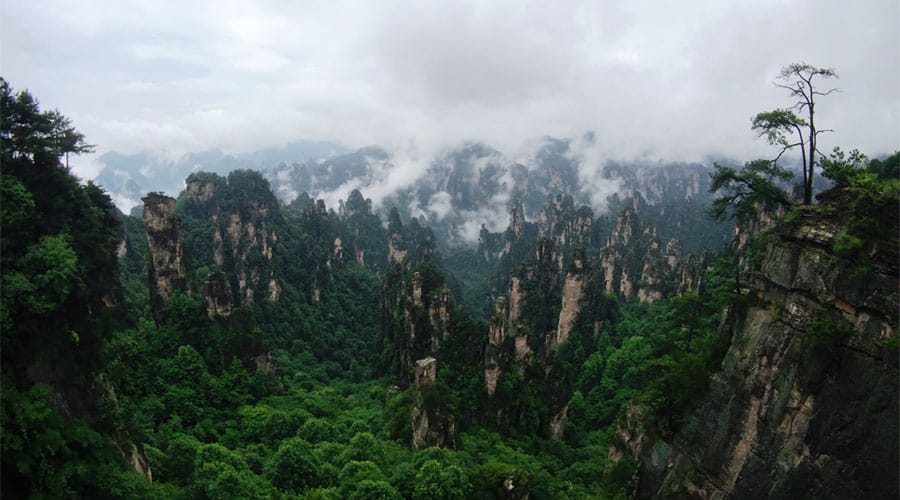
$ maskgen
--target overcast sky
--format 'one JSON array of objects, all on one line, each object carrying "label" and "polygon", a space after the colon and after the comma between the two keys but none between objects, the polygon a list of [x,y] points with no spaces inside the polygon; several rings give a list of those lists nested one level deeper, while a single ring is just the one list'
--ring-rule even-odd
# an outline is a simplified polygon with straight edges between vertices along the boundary
[{"label": "overcast sky", "polygon": [[[334,140],[352,147],[375,144],[423,156],[465,140],[483,140],[516,158],[541,136],[575,137],[593,129],[605,157],[624,159],[642,157],[689,161],[711,154],[747,159],[770,151],[749,129],[752,114],[792,103],[772,82],[781,66],[801,61],[838,70],[841,93],[820,99],[818,124],[836,130],[824,142],[871,153],[892,152],[900,147],[900,4],[899,0],[710,1],[480,2],[205,1],[123,0],[118,1],[0,0],[0,73],[17,89],[28,89],[48,108],[59,108],[103,152],[163,151],[173,154],[217,148],[236,153],[298,140]],[[90,161],[80,161],[77,174],[92,178],[97,167]]]}]

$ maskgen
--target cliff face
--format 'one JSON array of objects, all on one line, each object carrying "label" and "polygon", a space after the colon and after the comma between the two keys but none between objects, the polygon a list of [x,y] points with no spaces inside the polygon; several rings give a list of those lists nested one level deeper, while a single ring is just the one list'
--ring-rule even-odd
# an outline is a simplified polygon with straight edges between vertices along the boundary
[{"label": "cliff face", "polygon": [[[281,293],[281,287],[276,278],[272,263],[274,247],[279,238],[272,222],[279,209],[278,205],[267,184],[258,173],[245,171],[234,171],[227,180],[213,174],[194,174],[187,179],[184,195],[189,215],[202,220],[211,227],[210,241],[206,245],[211,245],[211,264],[219,270],[224,271],[231,281],[225,286],[217,281],[205,288],[214,294],[204,296],[208,306],[213,300],[223,304],[225,292],[234,294],[234,302],[239,305],[249,305],[259,301],[277,302]],[[224,308],[220,308],[222,312],[231,307],[230,303]]]},{"label": "cliff face", "polygon": [[[548,434],[559,436],[564,429],[568,389],[560,387],[559,381],[566,378],[556,370],[553,361],[554,354],[570,337],[583,309],[591,276],[585,252],[590,243],[593,219],[588,207],[575,208],[570,197],[557,197],[541,210],[537,226],[538,238],[530,257],[510,275],[506,292],[495,300],[493,316],[490,321],[488,341],[484,355],[484,385],[489,398],[495,398],[498,382],[506,373],[517,371],[523,374],[528,384],[536,384],[547,396],[549,414],[541,425]],[[520,208],[513,207],[505,254],[522,242],[519,238],[525,231]],[[500,419],[514,419],[518,410],[514,408],[497,408]]]},{"label": "cliff face", "polygon": [[601,252],[600,266],[603,270],[606,292],[615,294],[625,299],[635,298],[644,303],[651,303],[684,291],[697,291],[701,285],[700,279],[705,263],[702,258],[695,257],[685,260],[682,255],[681,243],[676,237],[663,244],[654,225],[643,220],[640,214],[647,208],[641,194],[634,193],[631,204],[620,213],[611,231],[605,247]]},{"label": "cliff face", "polygon": [[156,319],[167,310],[170,296],[176,291],[187,291],[186,273],[183,252],[183,231],[180,219],[176,214],[175,199],[156,193],[151,193],[142,199],[144,203],[143,215],[150,256],[148,268],[151,306]]},{"label": "cliff face", "polygon": [[455,422],[452,416],[444,415],[440,412],[434,403],[434,397],[429,397],[437,380],[437,360],[431,356],[416,361],[415,367],[414,390],[414,404],[411,417],[412,432],[411,445],[413,449],[418,450],[433,446],[444,447],[455,447]]},{"label": "cliff face", "polygon": [[450,315],[450,292],[446,287],[434,288],[434,282],[430,276],[424,276],[419,272],[413,272],[410,280],[403,280],[393,297],[387,297],[386,312],[394,320],[389,322],[387,335],[396,345],[401,376],[412,370],[415,360],[436,354],[449,333]]},{"label": "cliff face", "polygon": [[427,357],[436,356],[450,334],[451,310],[450,290],[445,286],[444,278],[438,270],[435,260],[433,236],[429,229],[421,226],[414,219],[404,228],[395,212],[392,217],[387,236],[387,247],[388,267],[384,282],[382,340],[385,347],[385,369],[399,376],[401,381],[408,382],[416,361]]},{"label": "cliff face", "polygon": [[[796,220],[774,228],[757,281],[751,286],[749,306],[731,308],[727,321],[733,339],[720,372],[713,379],[707,396],[673,441],[654,440],[638,432],[639,417],[631,414],[610,457],[630,456],[640,461],[639,477],[634,493],[643,498],[671,495],[704,498],[897,498],[898,388],[897,336],[898,268],[896,242],[866,244],[856,262],[832,250],[851,229],[841,206],[803,208]],[[895,212],[885,230],[898,234]]]},{"label": "cliff face", "polygon": [[208,277],[204,287],[204,302],[206,306],[208,318],[212,319],[219,317],[229,317],[232,311],[232,292],[226,276],[221,271],[216,271]]}]

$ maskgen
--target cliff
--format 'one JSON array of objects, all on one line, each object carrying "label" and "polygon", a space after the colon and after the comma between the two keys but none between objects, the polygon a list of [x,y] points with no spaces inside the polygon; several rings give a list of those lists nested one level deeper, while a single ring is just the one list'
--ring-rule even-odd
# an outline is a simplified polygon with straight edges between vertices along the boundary
[{"label": "cliff", "polygon": [[154,315],[158,319],[167,310],[169,299],[175,291],[187,291],[186,272],[183,251],[183,242],[184,234],[180,219],[177,215],[175,199],[158,193],[151,193],[142,199],[144,203],[143,215],[150,256],[148,267],[148,276],[150,287],[150,302]]},{"label": "cliff", "polygon": [[[587,253],[591,240],[593,217],[589,207],[575,208],[571,197],[556,196],[541,210],[537,223],[537,241],[532,248],[530,257],[511,272],[505,294],[495,298],[493,315],[490,320],[488,340],[484,353],[484,385],[488,398],[498,406],[495,410],[500,420],[515,423],[518,416],[527,412],[522,408],[506,407],[495,402],[509,398],[509,394],[497,394],[498,384],[504,377],[514,381],[521,374],[524,383],[542,395],[547,405],[539,424],[542,432],[558,437],[563,433],[570,390],[566,375],[559,370],[556,361],[557,352],[570,338],[588,299],[588,289],[593,279]],[[503,257],[512,258],[517,251],[513,250],[528,241],[520,239],[526,229],[518,202],[510,212],[510,227],[507,231],[507,245]]]},{"label": "cliff", "polygon": [[280,216],[280,208],[266,181],[256,172],[238,170],[231,173],[227,180],[214,174],[204,173],[193,174],[187,178],[182,204],[185,216],[193,226],[203,228],[202,233],[207,240],[200,242],[192,241],[192,248],[207,255],[194,255],[197,264],[204,264],[226,273],[229,282],[225,285],[217,280],[206,287],[205,301],[209,304],[214,300],[224,305],[225,293],[234,295],[223,311],[234,305],[250,305],[258,301],[276,302],[281,294],[281,286],[278,282],[272,262],[278,235],[275,227]]},{"label": "cliff", "polygon": [[394,210],[389,227],[387,242],[389,265],[384,281],[382,317],[382,343],[384,352],[383,369],[399,376],[402,382],[408,382],[417,360],[436,355],[449,334],[451,304],[449,291],[435,261],[434,246],[430,230],[422,227],[413,219],[405,228]]},{"label": "cliff", "polygon": [[633,407],[617,436],[609,458],[631,457],[640,463],[634,489],[636,497],[749,498],[896,498],[898,494],[898,369],[897,342],[898,266],[896,202],[880,209],[848,203],[854,193],[829,192],[823,205],[802,208],[767,234],[766,254],[745,304],[731,307],[724,324],[732,339],[720,372],[713,377],[707,396],[673,439],[667,440],[641,434],[639,408]]},{"label": "cliff", "polygon": [[437,379],[437,360],[430,356],[416,361],[414,383],[414,404],[411,417],[412,434],[411,445],[413,449],[418,450],[433,446],[444,447],[455,447],[456,426],[454,418],[449,415],[445,415],[440,411],[438,397],[434,392]]},{"label": "cliff", "polygon": [[682,242],[677,238],[671,238],[664,245],[660,238],[655,225],[645,220],[643,215],[648,211],[648,206],[641,195],[635,191],[629,203],[618,216],[611,230],[605,246],[601,251],[600,263],[605,281],[605,291],[626,299],[634,298],[643,303],[651,303],[684,291],[697,291],[701,285],[700,279],[705,265],[703,257],[690,257],[685,259],[682,254]]}]

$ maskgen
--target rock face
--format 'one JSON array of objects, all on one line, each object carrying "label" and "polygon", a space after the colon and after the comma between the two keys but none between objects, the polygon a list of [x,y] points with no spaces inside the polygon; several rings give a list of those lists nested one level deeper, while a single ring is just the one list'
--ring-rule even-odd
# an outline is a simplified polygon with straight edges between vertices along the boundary
[{"label": "rock face", "polygon": [[170,297],[176,291],[187,291],[186,273],[183,255],[183,231],[180,220],[176,214],[175,199],[158,193],[151,193],[142,199],[144,203],[143,216],[149,249],[150,259],[148,266],[148,275],[150,287],[150,301],[154,316],[158,320],[167,309]]},{"label": "rock face", "polygon": [[392,299],[388,298],[387,313],[396,319],[389,322],[387,334],[391,337],[398,350],[398,369],[402,375],[412,369],[413,361],[423,356],[435,356],[449,333],[451,303],[449,289],[442,287],[438,289],[427,289],[422,275],[418,272],[414,272],[408,282],[403,281]]},{"label": "rock face", "polygon": [[[896,242],[866,244],[863,264],[836,255],[832,248],[851,227],[827,213],[846,213],[846,207],[804,207],[796,221],[776,226],[757,280],[750,289],[751,305],[732,308],[726,324],[731,327],[732,341],[720,372],[713,378],[709,393],[672,442],[655,441],[640,434],[632,417],[621,431],[609,457],[629,456],[641,462],[635,492],[637,497],[684,496],[698,498],[897,498],[898,384],[897,336],[898,266]],[[885,230],[897,235],[896,211],[887,217],[892,221]]]},{"label": "rock face", "polygon": [[553,261],[557,263],[559,270],[563,271],[564,249],[590,245],[593,214],[589,208],[584,206],[576,210],[571,196],[565,196],[557,195],[554,200],[543,208],[540,213],[538,223],[538,238],[553,241]]},{"label": "rock face", "polygon": [[272,261],[272,246],[277,240],[277,233],[267,227],[267,219],[270,208],[257,202],[250,202],[247,211],[243,213],[239,211],[230,214],[223,238],[227,238],[231,245],[231,256],[234,263],[234,270],[238,285],[238,294],[242,304],[248,305],[258,300],[255,296],[261,285],[265,288],[266,293],[261,300],[277,301],[280,294],[280,289],[271,270],[267,274],[257,266],[249,265],[248,258],[255,250],[267,261]]},{"label": "rock face", "polygon": [[438,411],[435,405],[430,404],[428,392],[432,390],[437,380],[437,360],[432,357],[428,357],[415,362],[414,403],[411,419],[412,427],[412,435],[411,444],[413,449],[418,450],[433,446],[444,447],[455,447],[455,423],[452,416],[444,416]]},{"label": "rock face", "polygon": [[[554,197],[540,213],[537,225],[537,241],[532,248],[531,256],[511,273],[505,293],[495,300],[484,358],[484,383],[488,398],[495,398],[499,380],[507,373],[518,371],[525,377],[528,384],[536,384],[546,395],[550,413],[542,424],[543,432],[559,437],[563,432],[567,409],[568,389],[561,387],[558,380],[563,378],[554,367],[553,354],[560,346],[568,341],[584,307],[591,276],[585,252],[590,243],[593,217],[588,207],[575,208],[570,197]],[[507,231],[507,248],[504,252],[508,255],[522,242],[517,235],[526,232],[524,223],[518,223],[520,208],[511,211],[510,227]],[[515,419],[517,408],[496,408],[499,419]]]},{"label": "rock face", "polygon": [[392,233],[389,235],[388,256],[389,263],[403,263],[407,256],[407,252],[402,249],[402,236],[398,233]]},{"label": "rock face", "polygon": [[655,226],[642,220],[640,216],[646,205],[640,193],[634,193],[631,204],[620,213],[601,254],[601,266],[603,270],[606,292],[615,294],[625,299],[635,298],[644,303],[652,303],[675,294],[699,289],[705,264],[702,258],[692,257],[686,260],[682,258],[681,243],[677,238],[672,238],[664,245],[660,240]]},{"label": "rock face", "polygon": [[507,303],[507,299],[501,296],[495,300],[494,309],[494,314],[490,320],[488,344],[485,349],[485,362],[484,375],[485,387],[488,395],[492,397],[496,390],[497,382],[501,373],[501,367],[504,342],[506,341],[507,335],[508,316]]},{"label": "rock face", "polygon": [[557,326],[556,334],[553,338],[552,345],[554,348],[566,342],[580,310],[586,287],[586,278],[584,275],[584,265],[580,255],[574,259],[573,266],[573,270],[569,271],[566,275],[562,290],[562,303]]},{"label": "rock face", "polygon": [[644,202],[640,195],[636,195],[633,200],[633,205],[627,208],[619,215],[602,254],[601,261],[605,282],[605,292],[619,295],[625,298],[630,298],[635,292],[635,278],[640,277],[641,267],[640,257],[644,254],[646,250],[639,237],[643,234],[643,227],[638,214]]},{"label": "rock face", "polygon": [[204,302],[206,306],[208,318],[212,319],[219,317],[228,317],[232,311],[232,292],[226,276],[220,271],[216,271],[207,278],[204,288]]},{"label": "rock face", "polygon": [[[187,215],[200,219],[206,219],[206,224],[210,225],[211,265],[227,274],[229,294],[233,294],[233,303],[237,305],[250,305],[259,301],[277,302],[281,293],[281,287],[277,280],[272,265],[273,253],[278,237],[272,222],[278,215],[279,207],[266,182],[259,173],[247,171],[234,171],[227,180],[214,174],[193,174],[187,178],[184,195]],[[215,292],[222,292],[221,286]]]}]

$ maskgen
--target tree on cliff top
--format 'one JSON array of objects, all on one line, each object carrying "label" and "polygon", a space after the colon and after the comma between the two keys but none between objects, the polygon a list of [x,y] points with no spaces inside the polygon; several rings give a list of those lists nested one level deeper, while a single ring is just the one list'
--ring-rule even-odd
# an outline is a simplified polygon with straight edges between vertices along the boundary
[{"label": "tree on cliff top", "polygon": [[712,175],[711,192],[723,190],[726,194],[716,200],[713,212],[717,217],[723,217],[730,205],[738,214],[753,210],[753,205],[761,201],[785,204],[789,203],[782,190],[772,182],[777,179],[786,180],[793,176],[777,164],[787,151],[799,148],[802,159],[802,178],[801,182],[802,204],[812,204],[814,171],[822,155],[817,146],[818,135],[830,129],[818,129],[815,123],[816,97],[829,95],[839,89],[833,88],[823,91],[817,88],[816,78],[837,78],[836,70],[829,68],[820,68],[804,63],[794,63],[783,68],[779,74],[776,86],[787,90],[796,101],[793,106],[759,113],[752,120],[752,130],[780,149],[774,159],[749,162],[742,171],[718,165]]},{"label": "tree on cliff top", "polygon": [[[752,121],[752,129],[767,139],[769,143],[781,148],[775,162],[788,150],[799,147],[802,156],[803,180],[802,188],[804,204],[812,204],[814,170],[818,162],[817,157],[822,155],[817,148],[818,135],[830,129],[817,129],[815,122],[815,105],[817,96],[826,96],[839,90],[835,87],[824,91],[817,89],[814,78],[838,78],[836,71],[830,68],[820,68],[804,63],[795,63],[782,68],[775,85],[788,91],[790,96],[797,100],[789,109],[778,109],[757,114]],[[796,134],[796,141],[788,139]],[[791,110],[795,110],[803,116],[799,116]]]}]

